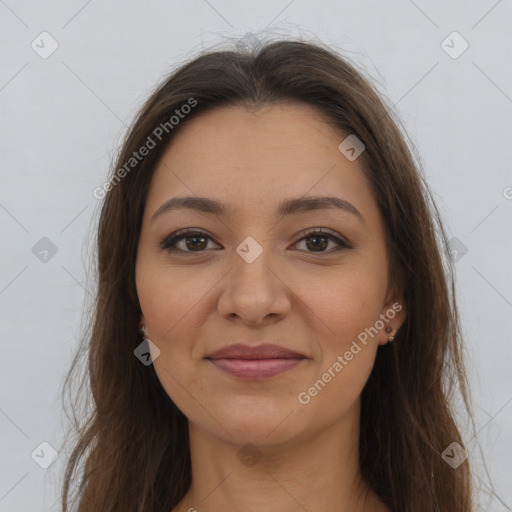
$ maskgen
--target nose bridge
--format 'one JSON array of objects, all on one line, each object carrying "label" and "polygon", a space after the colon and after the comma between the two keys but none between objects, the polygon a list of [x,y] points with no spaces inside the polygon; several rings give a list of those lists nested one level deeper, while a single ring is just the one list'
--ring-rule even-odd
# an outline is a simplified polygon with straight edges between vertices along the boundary
[{"label": "nose bridge", "polygon": [[266,243],[263,247],[263,236],[259,235],[262,243],[257,241],[255,237],[248,236],[236,247],[232,259],[232,268],[227,277],[227,282],[219,301],[219,308],[222,314],[227,315],[235,314],[248,321],[255,322],[264,318],[270,314],[283,314],[289,306],[287,297],[286,288],[283,283],[276,275],[277,259],[273,257],[274,252]]},{"label": "nose bridge", "polygon": [[272,249],[267,242],[264,246],[263,236],[259,235],[260,243],[254,236],[247,236],[235,249],[235,253],[233,256],[233,274],[232,278],[235,285],[248,286],[253,286],[257,285],[261,290],[269,293],[272,286],[272,279],[266,274],[271,273],[269,267],[272,267]]}]

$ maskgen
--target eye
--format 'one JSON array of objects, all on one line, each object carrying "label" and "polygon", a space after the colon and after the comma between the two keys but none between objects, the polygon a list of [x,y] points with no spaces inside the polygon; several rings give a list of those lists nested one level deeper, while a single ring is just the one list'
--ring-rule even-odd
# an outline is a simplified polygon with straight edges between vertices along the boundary
[{"label": "eye", "polygon": [[[306,252],[321,253],[332,253],[344,249],[351,249],[352,247],[347,241],[335,235],[331,232],[322,228],[310,228],[304,233],[302,233],[303,236],[295,244],[305,241],[305,246],[311,250]],[[324,250],[328,245],[330,241],[334,242],[337,245],[332,249],[328,250]]]},{"label": "eye", "polygon": [[[208,247],[208,241],[213,241],[211,237],[204,232],[190,229],[184,229],[175,232],[162,241],[160,245],[161,249],[173,253],[180,252],[187,253],[196,252],[204,252]],[[294,245],[305,242],[306,252],[321,253],[332,253],[344,249],[351,249],[352,245],[344,239],[323,228],[311,228],[300,234],[304,235]],[[330,242],[335,242],[335,247],[329,250],[325,250],[328,246]],[[184,242],[180,248],[178,244],[182,242]]]},{"label": "eye", "polygon": [[[213,239],[203,232],[188,229],[184,229],[171,234],[171,235],[161,242],[160,246],[163,250],[167,250],[169,252],[203,252],[207,245],[207,241]],[[184,240],[182,247],[178,247],[177,244]]]}]

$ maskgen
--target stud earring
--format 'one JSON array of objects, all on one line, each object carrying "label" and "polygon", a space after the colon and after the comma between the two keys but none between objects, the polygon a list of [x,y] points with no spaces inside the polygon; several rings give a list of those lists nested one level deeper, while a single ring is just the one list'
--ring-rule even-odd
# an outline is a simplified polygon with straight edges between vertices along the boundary
[{"label": "stud earring", "polygon": [[[396,336],[393,335],[391,336],[389,336],[388,339],[389,342],[393,342],[394,341],[394,337]],[[388,326],[385,330],[386,330],[387,334],[388,333],[392,332],[393,329],[392,328]],[[396,332],[395,333],[396,335]]]}]

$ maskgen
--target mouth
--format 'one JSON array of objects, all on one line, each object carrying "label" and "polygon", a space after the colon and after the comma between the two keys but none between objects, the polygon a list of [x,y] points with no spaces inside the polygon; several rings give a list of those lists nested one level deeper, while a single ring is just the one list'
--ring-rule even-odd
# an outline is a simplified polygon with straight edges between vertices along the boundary
[{"label": "mouth", "polygon": [[294,368],[309,358],[304,355],[284,348],[277,345],[266,344],[255,346],[251,346],[236,344],[217,351],[205,357],[205,359],[210,361],[214,366],[225,373],[238,378],[248,380],[259,380],[269,378],[281,374]]}]

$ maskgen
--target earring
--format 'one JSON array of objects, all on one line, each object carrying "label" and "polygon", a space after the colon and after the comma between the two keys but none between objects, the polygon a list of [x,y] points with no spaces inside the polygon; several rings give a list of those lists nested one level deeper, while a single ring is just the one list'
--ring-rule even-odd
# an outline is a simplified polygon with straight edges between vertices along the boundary
[{"label": "earring", "polygon": [[[385,330],[386,330],[387,334],[388,333],[392,332],[393,329],[392,328],[388,326]],[[394,341],[394,337],[396,337],[393,335],[391,336],[389,336],[388,339],[389,342],[393,342]],[[396,335],[396,330],[395,333]]]},{"label": "earring", "polygon": [[138,330],[140,331],[143,338],[143,339],[147,339],[147,336],[145,330],[145,325],[142,325],[140,329]]}]

